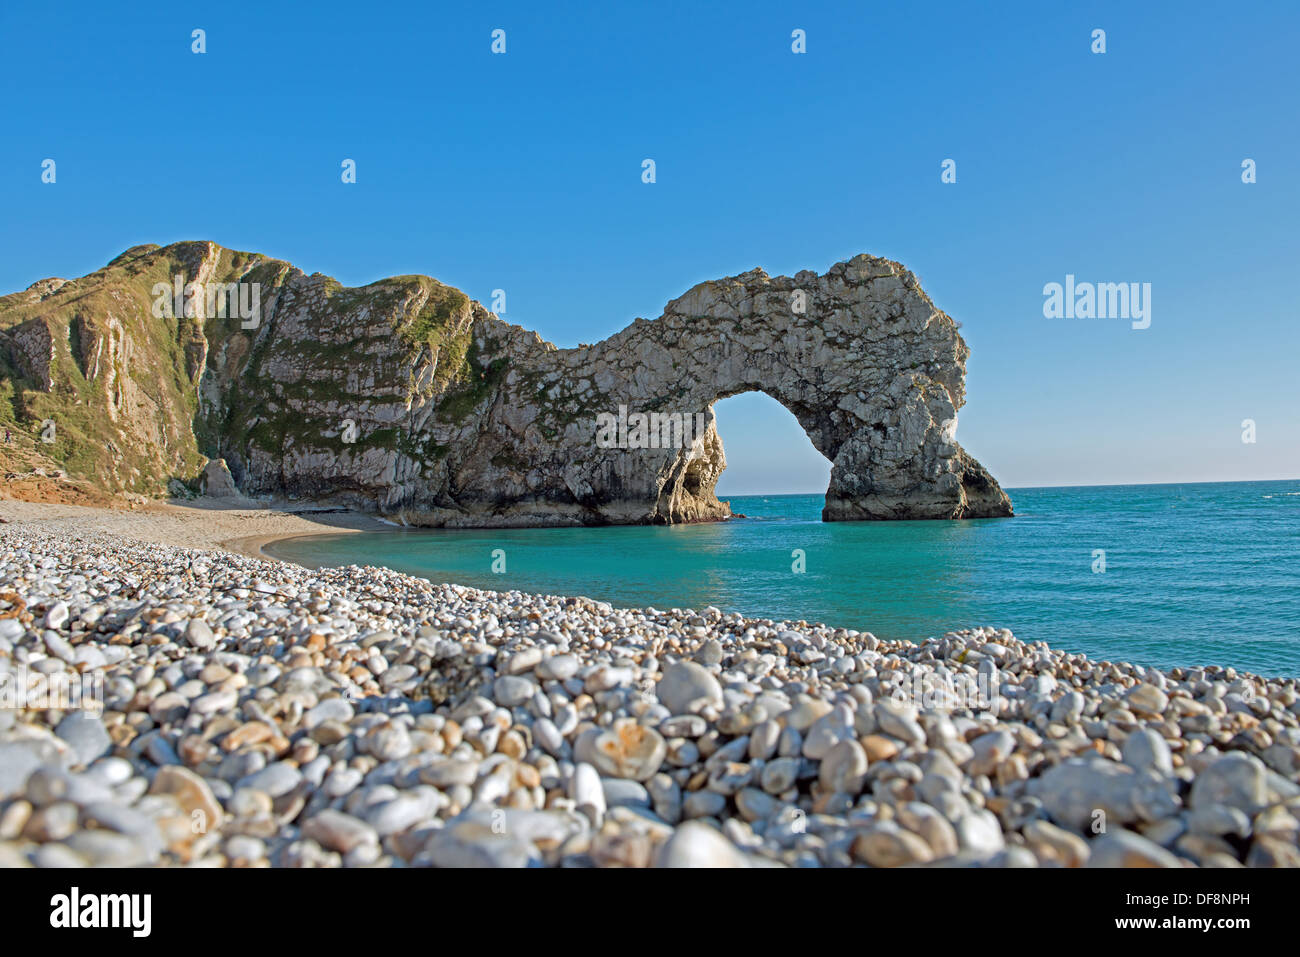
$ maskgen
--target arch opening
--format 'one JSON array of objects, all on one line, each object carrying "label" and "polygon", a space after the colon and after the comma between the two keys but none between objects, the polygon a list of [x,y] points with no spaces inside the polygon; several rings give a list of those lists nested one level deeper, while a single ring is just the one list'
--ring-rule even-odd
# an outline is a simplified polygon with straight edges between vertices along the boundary
[{"label": "arch opening", "polygon": [[765,495],[826,495],[829,486],[832,464],[814,445],[795,414],[775,398],[759,390],[750,390],[720,399],[713,406],[718,434],[725,450],[726,466],[718,480],[715,493],[721,501],[736,496]]}]

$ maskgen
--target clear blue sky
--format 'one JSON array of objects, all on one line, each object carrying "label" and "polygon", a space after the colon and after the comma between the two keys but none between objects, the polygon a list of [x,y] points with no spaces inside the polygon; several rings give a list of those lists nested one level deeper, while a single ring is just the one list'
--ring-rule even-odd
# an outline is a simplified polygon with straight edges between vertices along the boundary
[{"label": "clear blue sky", "polygon": [[[429,273],[487,302],[496,287],[507,290],[507,317],[564,346],[603,338],[701,281],[761,266],[774,274],[819,269],[863,251],[898,259],[914,269],[938,305],[960,321],[972,353],[958,439],[1007,486],[1300,477],[1300,65],[1300,6],[1293,3],[849,3],[457,4],[321,3],[309,5],[5,4],[0,10],[0,89],[6,109],[0,151],[0,290],[14,291],[48,275],[81,276],[133,244],[203,238],[280,257],[355,285],[397,273]],[[718,406],[730,468],[722,492],[824,490],[826,466],[786,412],[764,397],[744,396]],[[1069,273],[1083,280],[1152,283],[1152,324],[1043,318],[1043,285]],[[342,159],[357,160],[358,183],[340,183]],[[207,30],[207,54],[190,53],[192,29]],[[506,29],[507,54],[490,53],[492,29]],[[790,52],[792,29],[807,30],[807,54]],[[42,159],[57,160],[57,183],[40,183]],[[641,183],[641,161],[655,158],[658,183]],[[957,184],[939,182],[945,158],[957,160]],[[1107,53],[1090,52],[1092,29],[1106,29]],[[1258,183],[1241,183],[1241,161],[1256,160]],[[1257,421],[1257,443],[1241,443],[1242,419]]]}]

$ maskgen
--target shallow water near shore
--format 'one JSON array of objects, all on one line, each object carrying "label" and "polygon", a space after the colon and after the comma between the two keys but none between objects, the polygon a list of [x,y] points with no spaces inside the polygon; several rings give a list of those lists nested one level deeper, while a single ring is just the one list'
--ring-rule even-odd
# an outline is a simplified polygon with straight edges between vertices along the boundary
[{"label": "shallow water near shore", "polygon": [[[1010,628],[1018,638],[1100,658],[1160,666],[1217,664],[1269,675],[1300,675],[1300,481],[1026,489],[1010,490],[1017,518],[958,522],[822,523],[822,495],[733,496],[729,502],[747,518],[706,525],[497,530],[413,529],[294,538],[270,544],[266,553],[306,565],[380,565],[423,577],[491,589],[587,596],[627,607],[700,608],[710,605],[751,616],[818,622],[873,632],[880,638],[918,640],[978,624]],[[494,549],[504,549],[505,573],[493,573]],[[803,550],[806,571],[795,573],[796,550]],[[1103,573],[1094,552],[1105,550]]]}]

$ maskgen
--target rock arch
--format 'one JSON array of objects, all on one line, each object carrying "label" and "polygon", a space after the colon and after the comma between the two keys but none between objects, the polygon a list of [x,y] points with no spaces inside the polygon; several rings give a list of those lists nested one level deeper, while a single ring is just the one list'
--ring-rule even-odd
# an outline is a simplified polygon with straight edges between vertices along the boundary
[{"label": "rock arch", "polygon": [[[477,340],[484,352],[514,356],[501,398],[488,414],[507,428],[487,432],[489,445],[500,439],[536,470],[560,472],[559,496],[537,496],[519,482],[520,475],[483,475],[476,481],[503,491],[526,513],[546,499],[555,519],[591,522],[693,522],[726,518],[729,509],[713,493],[726,462],[713,411],[715,401],[743,392],[762,391],[792,411],[815,447],[833,463],[823,519],[960,519],[1012,515],[1011,503],[990,474],[955,442],[957,411],[964,402],[965,361],[969,352],[952,319],[936,308],[910,272],[896,262],[862,255],[818,275],[810,271],[773,279],[761,270],[698,285],[670,304],[656,321],[639,320],[599,344],[560,350],[543,343],[529,355],[494,340],[492,323],[485,324]],[[707,428],[688,448],[596,448],[596,418],[622,408],[645,414],[704,413]],[[545,451],[545,439],[558,437],[553,455]]]},{"label": "rock arch", "polygon": [[[242,494],[275,500],[303,500],[379,512],[411,524],[473,526],[669,523],[718,520],[729,513],[713,492],[726,461],[712,406],[724,396],[760,390],[788,407],[832,467],[824,519],[982,518],[1011,514],[1011,504],[996,483],[954,440],[968,350],[951,319],[935,307],[911,273],[896,262],[863,255],[827,270],[774,278],[759,270],[698,285],[670,303],[656,321],[639,319],[601,343],[560,350],[529,330],[506,323],[461,292],[425,276],[397,276],[354,289],[271,258],[198,241],[133,247],[95,273],[74,281],[47,280],[0,300],[0,358],[58,415],[57,402],[93,382],[88,401],[103,415],[79,415],[88,445],[109,450],[94,466],[96,476],[113,487],[199,476],[205,458],[225,460]],[[257,288],[260,309],[254,322],[208,314],[201,295],[186,322],[157,314],[152,296],[179,283]],[[702,419],[686,440],[603,446],[597,439],[601,417],[641,415],[672,418]],[[140,396],[165,398],[144,421],[133,410]]]}]

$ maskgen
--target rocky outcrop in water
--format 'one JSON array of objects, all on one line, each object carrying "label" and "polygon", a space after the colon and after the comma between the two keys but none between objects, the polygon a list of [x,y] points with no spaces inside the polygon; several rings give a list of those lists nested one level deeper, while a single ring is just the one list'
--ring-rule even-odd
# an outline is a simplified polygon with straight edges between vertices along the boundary
[{"label": "rocky outcrop in water", "polygon": [[176,478],[196,484],[208,458],[224,458],[242,494],[350,506],[422,525],[477,526],[667,523],[718,520],[731,514],[713,492],[726,463],[712,408],[718,398],[761,390],[788,407],[833,468],[823,516],[828,520],[1010,516],[1012,506],[993,478],[954,440],[968,350],[951,318],[935,307],[911,273],[898,263],[863,255],[818,274],[772,277],[760,270],[698,285],[667,305],[662,318],[636,322],[601,343],[564,350],[501,320],[459,291],[422,276],[395,277],[354,289],[270,258],[196,242],[133,248],[96,273],[75,281],[48,280],[0,301],[0,358],[16,381],[14,418],[30,432],[36,419],[53,418],[61,428],[48,455],[113,487],[142,491]]}]

